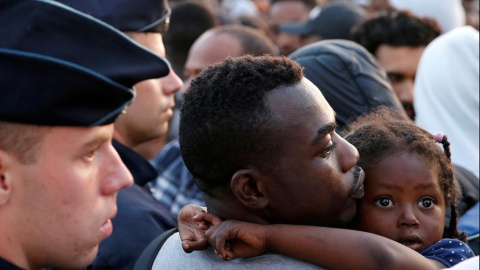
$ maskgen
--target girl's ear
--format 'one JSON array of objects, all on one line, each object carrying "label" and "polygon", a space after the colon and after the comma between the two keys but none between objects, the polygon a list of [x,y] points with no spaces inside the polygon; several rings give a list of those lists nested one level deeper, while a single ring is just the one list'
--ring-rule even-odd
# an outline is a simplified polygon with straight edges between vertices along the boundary
[{"label": "girl's ear", "polygon": [[235,197],[245,206],[249,208],[259,210],[265,208],[268,204],[268,199],[265,193],[264,193],[260,179],[260,174],[257,170],[253,169],[241,169],[235,173],[232,177],[231,182],[231,189]]},{"label": "girl's ear", "polygon": [[0,149],[0,206],[6,203],[8,200],[10,196],[11,188],[11,178],[8,172],[9,162],[10,160],[11,162],[11,156],[7,153],[4,151]]}]

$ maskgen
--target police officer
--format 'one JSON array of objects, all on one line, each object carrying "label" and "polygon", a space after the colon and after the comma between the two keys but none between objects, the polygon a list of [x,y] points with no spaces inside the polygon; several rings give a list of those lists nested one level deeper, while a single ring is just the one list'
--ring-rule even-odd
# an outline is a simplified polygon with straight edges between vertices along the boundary
[{"label": "police officer", "polygon": [[[166,230],[176,226],[176,220],[166,206],[156,200],[147,188],[147,183],[156,179],[157,172],[153,166],[135,150],[136,146],[167,134],[169,121],[173,114],[174,100],[174,94],[180,90],[182,83],[172,69],[167,76],[148,80],[136,84],[137,95],[130,107],[126,110],[126,114],[115,122],[114,139],[114,145],[124,163],[133,175],[135,185],[118,193],[118,213],[113,222],[115,229],[111,237],[101,243],[98,256],[92,264],[91,269],[131,270],[141,253],[154,238]],[[166,0],[59,0],[64,4],[97,18],[120,30],[137,42],[159,56],[165,57],[165,50],[162,39],[162,34],[167,30],[170,16],[170,9]]]},{"label": "police officer", "polygon": [[119,190],[132,185],[132,177],[112,145],[113,123],[131,102],[135,94],[132,86],[137,82],[166,75],[170,70],[165,60],[137,45],[117,30],[98,20],[57,3],[41,0],[1,0],[0,5],[0,221],[0,269],[78,268],[89,264],[95,258],[100,242],[113,232],[112,220],[117,212],[116,198]]}]

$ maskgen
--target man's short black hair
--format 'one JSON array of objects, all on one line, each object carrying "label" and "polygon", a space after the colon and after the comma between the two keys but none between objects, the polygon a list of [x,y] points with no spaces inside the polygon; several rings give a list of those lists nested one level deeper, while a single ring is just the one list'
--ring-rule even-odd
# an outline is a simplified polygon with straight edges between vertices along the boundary
[{"label": "man's short black hair", "polygon": [[353,32],[353,40],[367,49],[370,53],[375,54],[379,46],[384,45],[395,47],[401,46],[418,47],[424,47],[441,34],[441,30],[436,20],[426,17],[420,18],[407,11],[388,10],[380,13],[377,17],[367,20],[356,28]]},{"label": "man's short black hair", "polygon": [[272,136],[278,136],[272,130],[271,112],[266,102],[266,98],[270,92],[276,89],[297,84],[302,80],[303,76],[302,68],[295,62],[284,57],[277,57],[268,55],[256,57],[247,55],[241,57],[229,58],[204,70],[192,82],[189,90],[184,96],[184,102],[181,108],[181,117],[179,131],[179,139],[182,155],[186,166],[195,178],[197,186],[206,194],[213,195],[217,187],[223,187],[236,171],[248,165],[268,166],[273,159],[271,155],[276,147],[271,140]]}]

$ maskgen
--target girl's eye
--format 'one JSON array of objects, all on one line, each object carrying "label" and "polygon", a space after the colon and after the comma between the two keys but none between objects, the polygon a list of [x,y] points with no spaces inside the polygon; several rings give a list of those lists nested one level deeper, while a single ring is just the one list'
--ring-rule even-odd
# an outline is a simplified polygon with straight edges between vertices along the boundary
[{"label": "girl's eye", "polygon": [[387,197],[380,197],[382,198],[378,198],[375,202],[377,206],[386,208],[387,207],[392,207],[394,205],[392,199]]},{"label": "girl's eye", "polygon": [[423,198],[419,201],[418,205],[423,208],[427,208],[425,209],[431,208],[433,207],[435,202],[433,198]]}]

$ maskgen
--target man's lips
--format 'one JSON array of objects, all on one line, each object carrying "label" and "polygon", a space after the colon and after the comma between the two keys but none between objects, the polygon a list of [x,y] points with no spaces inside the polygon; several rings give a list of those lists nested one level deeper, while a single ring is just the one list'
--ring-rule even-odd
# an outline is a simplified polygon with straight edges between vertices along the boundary
[{"label": "man's lips", "polygon": [[103,238],[105,238],[111,235],[113,231],[113,225],[111,220],[116,216],[117,212],[116,208],[115,210],[111,216],[103,223],[100,229],[100,231],[103,236]]},{"label": "man's lips", "polygon": [[356,179],[356,185],[354,190],[352,193],[351,197],[356,199],[360,199],[363,198],[364,194],[364,184],[363,186],[365,175],[363,169],[360,167],[356,167],[354,173],[354,175]]}]

